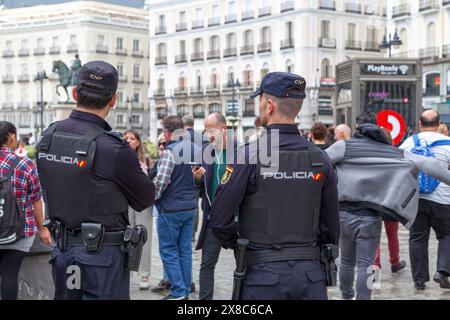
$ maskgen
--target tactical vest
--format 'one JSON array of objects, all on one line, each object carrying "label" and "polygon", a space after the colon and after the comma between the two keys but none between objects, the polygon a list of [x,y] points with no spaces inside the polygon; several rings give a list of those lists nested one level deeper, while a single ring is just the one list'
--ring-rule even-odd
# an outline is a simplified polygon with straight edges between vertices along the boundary
[{"label": "tactical vest", "polygon": [[256,173],[257,185],[256,190],[253,194],[246,196],[239,210],[239,229],[240,237],[249,240],[251,247],[255,249],[270,248],[274,246],[316,246],[318,241],[319,221],[323,185],[328,175],[327,169],[323,164],[323,160],[318,151],[312,147],[308,149],[291,151],[279,151],[279,169],[274,169],[274,163],[271,168],[258,164]]},{"label": "tactical vest", "polygon": [[47,215],[52,221],[61,221],[68,229],[79,229],[83,222],[101,223],[107,228],[114,227],[120,219],[123,213],[128,211],[128,201],[117,186],[113,182],[96,180],[93,176],[93,165],[96,149],[96,139],[105,133],[120,140],[120,138],[97,126],[83,136],[62,132],[55,132],[58,123],[54,123],[45,133],[37,148],[37,164],[45,202]]}]

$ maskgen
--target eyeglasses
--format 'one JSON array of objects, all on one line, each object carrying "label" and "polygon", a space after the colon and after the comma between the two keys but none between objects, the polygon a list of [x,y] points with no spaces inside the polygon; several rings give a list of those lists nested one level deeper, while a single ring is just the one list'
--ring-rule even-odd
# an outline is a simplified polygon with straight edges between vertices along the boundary
[{"label": "eyeglasses", "polygon": [[158,146],[159,148],[167,146],[166,145],[165,141],[164,143],[159,143]]}]

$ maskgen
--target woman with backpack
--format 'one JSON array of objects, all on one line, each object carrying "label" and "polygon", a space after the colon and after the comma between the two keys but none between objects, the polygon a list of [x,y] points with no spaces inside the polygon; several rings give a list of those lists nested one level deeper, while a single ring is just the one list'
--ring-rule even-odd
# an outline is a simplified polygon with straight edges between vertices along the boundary
[{"label": "woman with backpack", "polygon": [[[149,238],[146,244],[144,245],[139,274],[139,285],[141,290],[145,290],[149,289],[150,285],[149,279],[151,266],[151,235],[153,224],[152,209],[148,208],[142,212],[137,212],[130,207],[129,210],[129,218],[131,226],[144,225],[147,229],[149,233]],[[133,130],[127,130],[124,135],[125,139],[136,154],[140,163],[142,171],[148,176],[150,170],[153,166],[151,159],[147,157],[139,133]]]},{"label": "woman with backpack", "polygon": [[0,264],[1,294],[2,300],[16,300],[18,293],[18,275],[24,258],[31,248],[37,233],[44,244],[51,246],[53,242],[49,230],[43,226],[44,220],[42,205],[42,192],[35,163],[31,159],[18,157],[15,152],[17,145],[17,130],[12,123],[1,121],[0,126],[0,231]]}]

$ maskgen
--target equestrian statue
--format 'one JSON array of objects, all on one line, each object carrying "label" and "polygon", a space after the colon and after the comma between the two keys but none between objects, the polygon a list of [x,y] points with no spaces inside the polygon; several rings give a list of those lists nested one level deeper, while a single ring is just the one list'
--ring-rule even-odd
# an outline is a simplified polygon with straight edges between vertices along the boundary
[{"label": "equestrian statue", "polygon": [[60,96],[59,89],[61,87],[64,89],[67,97],[66,103],[69,103],[70,96],[67,88],[70,86],[76,86],[80,68],[81,70],[82,64],[78,54],[76,54],[75,59],[72,64],[70,70],[67,66],[63,61],[59,60],[53,62],[53,71],[59,75],[59,83],[56,88],[56,92],[58,96]]}]

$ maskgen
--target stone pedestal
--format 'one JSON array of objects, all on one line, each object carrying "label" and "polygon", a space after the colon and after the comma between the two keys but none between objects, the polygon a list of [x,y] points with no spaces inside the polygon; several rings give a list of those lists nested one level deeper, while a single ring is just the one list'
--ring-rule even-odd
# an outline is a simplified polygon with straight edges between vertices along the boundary
[{"label": "stone pedestal", "polygon": [[51,106],[51,107],[55,112],[55,117],[54,121],[59,121],[67,119],[70,115],[72,111],[76,108],[76,104],[74,103],[59,103]]},{"label": "stone pedestal", "polygon": [[51,266],[49,263],[51,251],[50,249],[42,245],[38,237],[36,236],[31,252],[26,256],[22,265],[19,276],[19,291],[18,300],[50,300],[54,299],[54,289]]}]

